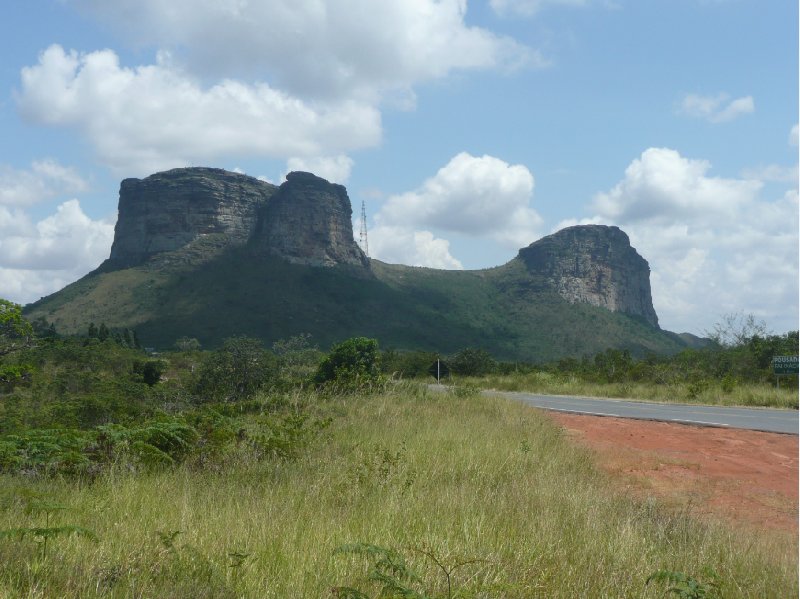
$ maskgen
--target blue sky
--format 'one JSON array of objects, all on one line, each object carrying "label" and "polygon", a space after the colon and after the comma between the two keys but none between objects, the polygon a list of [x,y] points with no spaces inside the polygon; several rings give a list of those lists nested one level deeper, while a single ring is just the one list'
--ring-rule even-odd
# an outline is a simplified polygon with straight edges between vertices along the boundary
[{"label": "blue sky", "polygon": [[96,267],[109,254],[120,180],[179,166],[216,166],[279,182],[288,170],[307,170],[347,186],[357,220],[362,200],[367,203],[370,255],[386,261],[443,268],[481,268],[506,263],[520,248],[564,226],[581,223],[618,224],[650,264],[654,303],[663,328],[702,334],[727,313],[753,314],[775,332],[798,328],[798,11],[796,1],[706,0],[381,0],[45,0],[8,4],[0,30],[0,296],[25,304],[55,291]]}]

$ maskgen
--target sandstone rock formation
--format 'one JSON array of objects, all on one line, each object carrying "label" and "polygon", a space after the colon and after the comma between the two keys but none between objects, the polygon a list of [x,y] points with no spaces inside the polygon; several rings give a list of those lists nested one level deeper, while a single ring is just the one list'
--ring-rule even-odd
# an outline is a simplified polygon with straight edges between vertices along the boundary
[{"label": "sandstone rock formation", "polygon": [[214,168],[181,168],[155,174],[143,179],[124,179],[120,186],[119,211],[111,253],[103,269],[120,269],[141,264],[153,256],[185,248],[197,240],[212,235],[218,236],[217,246],[243,246],[248,244],[257,251],[277,256],[294,263],[316,266],[346,265],[368,267],[368,260],[353,239],[350,201],[343,186],[330,183],[309,173],[298,172],[288,173],[286,182],[279,187],[245,175]]},{"label": "sandstone rock formation", "polygon": [[[345,188],[306,172],[291,172],[280,188],[245,175],[212,168],[182,168],[155,174],[143,179],[126,179],[121,183],[118,220],[110,257],[100,270],[118,270],[141,264],[156,256],[178,262],[207,262],[219,249],[245,245],[252,256],[276,256],[292,263],[320,267],[345,266],[358,273],[373,275],[369,261],[353,239],[351,205]],[[509,265],[523,275],[510,284],[521,294],[554,291],[570,303],[582,302],[643,318],[648,324],[658,327],[658,320],[652,305],[648,264],[630,245],[627,235],[616,227],[592,225],[567,228],[524,247]]]},{"label": "sandstone rock formation", "polygon": [[658,328],[658,319],[652,304],[648,262],[630,245],[628,236],[616,226],[587,225],[570,227],[543,238],[520,250],[518,256],[540,289],[554,290],[563,298],[572,303],[582,302],[644,318],[650,324]]},{"label": "sandstone rock formation", "polygon": [[182,248],[205,234],[224,234],[231,245],[242,245],[248,242],[255,230],[260,210],[277,190],[275,186],[248,176],[214,168],[181,168],[155,174],[143,179],[126,179],[121,182],[119,200],[118,217],[109,263],[118,269],[142,263],[153,255]]},{"label": "sandstone rock formation", "polygon": [[333,184],[308,172],[291,172],[263,210],[261,219],[253,241],[256,247],[294,263],[318,266],[351,265],[368,266],[368,259],[354,241],[352,227],[352,209],[346,190],[342,185]]}]

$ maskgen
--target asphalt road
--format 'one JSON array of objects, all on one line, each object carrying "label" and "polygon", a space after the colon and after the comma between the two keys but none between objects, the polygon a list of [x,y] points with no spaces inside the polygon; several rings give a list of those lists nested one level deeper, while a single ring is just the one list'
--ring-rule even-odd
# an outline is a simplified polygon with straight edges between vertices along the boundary
[{"label": "asphalt road", "polygon": [[798,435],[798,410],[746,408],[722,406],[705,406],[681,404],[670,404],[611,399],[600,399],[584,397],[537,395],[528,393],[494,391],[484,391],[485,394],[498,395],[520,401],[539,408],[570,413],[672,422],[702,426],[745,429],[760,431],[793,434]]}]

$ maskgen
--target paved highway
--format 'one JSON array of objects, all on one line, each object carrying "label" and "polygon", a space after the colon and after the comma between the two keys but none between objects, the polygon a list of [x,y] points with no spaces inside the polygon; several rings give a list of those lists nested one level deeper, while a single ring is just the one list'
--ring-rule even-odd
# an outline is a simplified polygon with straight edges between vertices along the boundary
[{"label": "paved highway", "polygon": [[798,434],[798,410],[746,408],[721,406],[705,406],[682,404],[670,404],[611,399],[600,399],[583,397],[539,395],[529,393],[494,391],[484,391],[485,394],[502,396],[517,400],[539,408],[570,413],[672,422],[703,426],[745,429],[760,431],[794,434]]}]

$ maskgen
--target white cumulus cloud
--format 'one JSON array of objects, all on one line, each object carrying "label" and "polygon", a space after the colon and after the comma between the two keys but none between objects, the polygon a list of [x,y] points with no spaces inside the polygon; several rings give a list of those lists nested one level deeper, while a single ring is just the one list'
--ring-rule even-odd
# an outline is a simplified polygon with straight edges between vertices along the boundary
[{"label": "white cumulus cloud", "polygon": [[711,167],[707,161],[684,158],[676,150],[651,147],[629,165],[622,180],[609,191],[597,194],[591,206],[596,215],[583,221],[618,225],[630,235],[632,245],[649,261],[654,304],[662,326],[671,330],[704,333],[723,314],[737,312],[752,313],[778,330],[796,329],[798,298],[798,202],[796,189],[791,189],[777,199],[762,199],[762,183],[756,180],[712,177],[707,174]]},{"label": "white cumulus cloud", "polygon": [[20,210],[13,211],[0,205],[0,296],[21,303],[26,303],[44,295],[57,291],[95,268],[108,256],[113,237],[113,223],[93,220],[82,211],[78,200],[72,199],[60,204],[52,215],[34,223]]},{"label": "white cumulus cloud", "polygon": [[178,61],[194,72],[213,77],[237,77],[264,79],[303,97],[347,96],[373,99],[392,90],[408,90],[417,83],[439,78],[457,69],[509,68],[545,62],[537,52],[511,39],[465,23],[467,8],[466,0],[289,0],[114,0],[74,0],[85,10],[115,26],[137,44],[152,44],[170,51]]},{"label": "white cumulus cloud", "polygon": [[755,104],[752,96],[746,96],[730,100],[730,96],[724,92],[713,96],[708,96],[693,94],[686,95],[682,100],[680,106],[680,112],[688,116],[705,119],[712,123],[721,123],[731,121],[741,116],[755,112]]},{"label": "white cumulus cloud", "polygon": [[15,169],[8,166],[0,166],[0,204],[22,206],[28,206],[49,199],[63,193],[78,193],[88,190],[88,183],[73,169],[62,165],[57,161],[50,158],[32,162],[30,169],[24,170]]},{"label": "white cumulus cloud", "polygon": [[491,238],[515,249],[532,242],[538,235],[542,219],[530,205],[534,187],[534,177],[524,165],[511,165],[500,159],[486,155],[478,157],[462,152],[454,157],[432,177],[427,180],[416,190],[390,197],[376,216],[376,222],[394,227],[419,228],[432,228],[474,236]]},{"label": "white cumulus cloud", "polygon": [[250,85],[228,79],[207,87],[165,62],[134,68],[120,67],[118,56],[111,49],[82,54],[53,45],[41,54],[38,64],[22,69],[22,89],[17,95],[18,108],[26,118],[37,123],[76,127],[89,139],[99,157],[115,170],[129,174],[148,174],[156,170],[196,163],[212,162],[222,156],[262,156],[277,157],[335,155],[354,149],[376,145],[381,138],[381,118],[377,108],[366,103],[348,99],[327,103],[306,102],[262,83]]},{"label": "white cumulus cloud", "polygon": [[707,177],[706,173],[712,167],[708,161],[683,158],[677,151],[666,148],[650,148],[645,151],[627,167],[624,179],[608,192],[600,193],[595,196],[592,207],[601,216],[622,223],[641,221],[672,221],[676,219],[692,219],[712,214],[717,218],[727,220],[734,218],[740,207],[754,200],[762,185],[761,181]]},{"label": "white cumulus cloud", "polygon": [[404,227],[376,226],[368,231],[370,256],[385,262],[442,269],[459,270],[463,268],[462,263],[450,254],[449,241],[436,237],[429,231],[412,230]]}]

